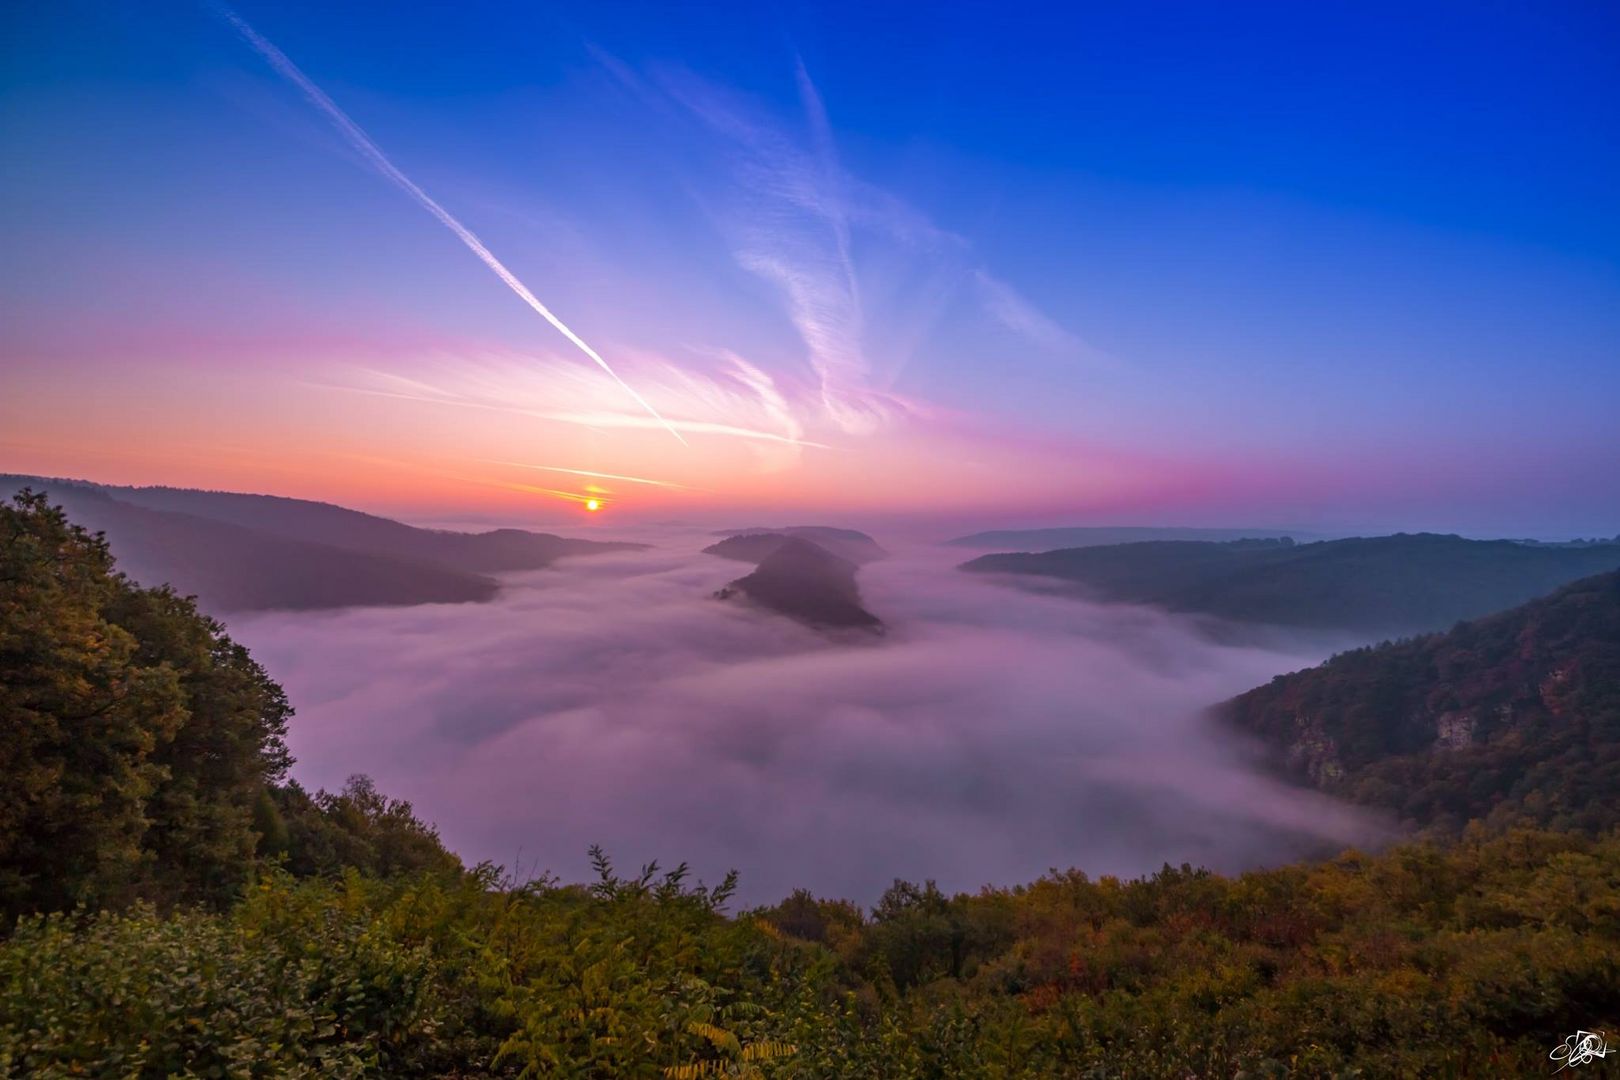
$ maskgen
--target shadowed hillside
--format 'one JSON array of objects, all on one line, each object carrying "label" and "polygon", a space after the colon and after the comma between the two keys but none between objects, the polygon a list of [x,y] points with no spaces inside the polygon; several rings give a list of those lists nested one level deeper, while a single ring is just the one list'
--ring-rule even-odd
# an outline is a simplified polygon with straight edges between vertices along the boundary
[{"label": "shadowed hillside", "polygon": [[1106,601],[1153,604],[1173,611],[1206,614],[1236,621],[1384,636],[1429,632],[1519,604],[1581,577],[1620,567],[1620,543],[1573,547],[1529,546],[1510,541],[1477,541],[1450,535],[1401,534],[1296,545],[1287,541],[1157,542],[980,557],[962,565],[968,571],[1045,576],[1074,583],[1090,595]]},{"label": "shadowed hillside", "polygon": [[499,587],[493,579],[431,564],[293,540],[195,516],[151,510],[123,503],[90,489],[53,487],[47,494],[85,528],[105,534],[122,570],[133,580],[147,586],[170,584],[182,595],[195,595],[204,611],[221,614],[247,610],[332,608],[349,606],[471,602],[492,599]]},{"label": "shadowed hillside", "polygon": [[212,612],[481,601],[493,598],[499,586],[487,572],[543,568],[562,556],[633,548],[639,545],[597,543],[511,529],[472,534],[428,530],[327,504],[275,497],[166,488],[126,488],[17,476],[0,477],[0,488],[7,496],[27,486],[46,493],[84,527],[105,533],[122,569],[141,584],[170,584]]},{"label": "shadowed hillside", "polygon": [[752,572],[732,582],[717,594],[723,600],[739,594],[766,608],[813,626],[840,628],[847,627],[881,629],[881,620],[863,608],[855,578],[857,566],[805,539],[785,538]]},{"label": "shadowed hillside", "polygon": [[1419,825],[1456,827],[1475,817],[1598,829],[1620,824],[1620,572],[1583,580],[1516,609],[1459,625],[1449,632],[1342,654],[1317,668],[1282,676],[1225,704],[1219,711],[1226,720],[1266,739],[1286,771],[1331,793],[1390,808]]},{"label": "shadowed hillside", "polygon": [[7,476],[0,479],[10,492],[25,485],[65,493],[69,486],[102,492],[120,502],[159,511],[176,512],[248,528],[266,534],[476,572],[492,572],[543,568],[562,556],[636,549],[643,545],[580,540],[510,528],[477,533],[425,529],[327,503],[273,496],[163,487],[129,487],[27,477]]}]

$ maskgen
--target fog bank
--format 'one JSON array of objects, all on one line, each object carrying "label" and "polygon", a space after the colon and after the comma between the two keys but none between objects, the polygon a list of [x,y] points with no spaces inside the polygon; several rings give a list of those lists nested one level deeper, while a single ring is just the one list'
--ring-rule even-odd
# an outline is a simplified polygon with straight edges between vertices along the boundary
[{"label": "fog bank", "polygon": [[1379,830],[1358,812],[1260,775],[1241,741],[1201,717],[1205,706],[1326,656],[1321,644],[1221,645],[1184,618],[1015,589],[954,570],[960,551],[914,548],[860,570],[866,605],[890,626],[884,639],[832,640],[784,619],[710,596],[747,568],[697,552],[711,538],[670,530],[649,551],[564,560],[548,570],[511,576],[494,603],[237,617],[230,628],[283,684],[298,710],[289,737],[305,785],[337,787],[350,772],[369,772],[387,793],[411,800],[460,855],[584,878],[586,846],[601,842],[621,865],[688,860],[707,881],[737,867],[745,902],[770,902],[797,885],[870,904],[893,877],[935,878],[948,890],[1026,881],[1055,866],[1130,875],[1185,861],[1231,870],[1376,838]]}]

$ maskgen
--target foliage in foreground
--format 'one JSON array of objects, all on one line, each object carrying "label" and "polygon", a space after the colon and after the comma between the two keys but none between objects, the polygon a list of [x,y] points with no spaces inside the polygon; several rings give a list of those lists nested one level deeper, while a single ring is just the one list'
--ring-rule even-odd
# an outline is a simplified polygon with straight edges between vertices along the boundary
[{"label": "foliage in foreground", "polygon": [[1505,1076],[1544,1070],[1549,1050],[1576,1029],[1620,1025],[1620,839],[1522,831],[1442,848],[1424,845],[1227,878],[1181,867],[1133,883],[1064,872],[1022,888],[948,897],[931,887],[896,883],[872,914],[800,893],[772,908],[725,916],[729,882],[713,890],[686,885],[683,871],[619,878],[602,857],[595,886],[501,885],[490,870],[378,880],[351,873],[339,881],[270,875],[227,912],[134,910],[25,919],[0,949],[0,1058],[15,1076],[297,1076],[820,1077]]}]

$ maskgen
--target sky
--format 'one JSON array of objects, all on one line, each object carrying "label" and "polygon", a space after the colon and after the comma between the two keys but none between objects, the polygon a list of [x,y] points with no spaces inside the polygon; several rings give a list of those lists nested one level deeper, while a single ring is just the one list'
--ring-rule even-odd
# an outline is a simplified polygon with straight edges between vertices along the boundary
[{"label": "sky", "polygon": [[1556,537],[1620,532],[1620,11],[1606,4],[1033,5],[647,4],[88,4],[8,5],[0,37],[0,469],[106,481],[226,488],[318,498],[419,520],[915,522],[919,527],[1087,524],[1243,525]]}]

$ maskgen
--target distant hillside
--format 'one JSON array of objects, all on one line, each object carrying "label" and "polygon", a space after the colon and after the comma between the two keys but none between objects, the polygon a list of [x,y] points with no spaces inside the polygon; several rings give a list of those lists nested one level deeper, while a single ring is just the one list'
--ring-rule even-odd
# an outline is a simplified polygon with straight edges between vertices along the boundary
[{"label": "distant hillside", "polygon": [[862,564],[886,557],[888,553],[871,536],[856,530],[823,526],[790,526],[779,528],[754,528],[723,531],[717,534],[728,538],[703,550],[707,553],[757,563],[774,549],[783,537],[796,537],[811,541],[826,550],[858,564]]},{"label": "distant hillside", "polygon": [[716,595],[723,600],[739,594],[768,609],[817,627],[882,629],[881,620],[863,608],[855,578],[856,564],[802,538],[786,538],[749,574],[730,583]]},{"label": "distant hillside", "polygon": [[761,532],[734,535],[703,548],[703,553],[750,563],[758,564],[785,544],[795,539],[780,533]]},{"label": "distant hillside", "polygon": [[498,587],[493,579],[440,566],[288,539],[192,515],[163,512],[123,503],[91,488],[45,487],[51,503],[61,506],[73,522],[93,532],[104,532],[120,569],[137,583],[150,587],[168,583],[183,595],[196,595],[203,610],[216,614],[263,609],[295,609],[483,601],[494,597]]},{"label": "distant hillside", "polygon": [[1040,552],[1063,548],[1078,548],[1153,541],[1203,541],[1220,542],[1244,539],[1273,539],[1288,538],[1300,541],[1315,539],[1304,532],[1268,529],[1195,528],[1190,527],[1097,526],[984,531],[946,541],[949,546],[1001,551]]},{"label": "distant hillside", "polygon": [[1620,544],[1567,547],[1529,546],[1509,541],[1480,541],[1436,534],[1404,534],[1294,545],[1286,541],[1157,542],[1052,551],[1039,554],[995,554],[964,563],[963,570],[1049,576],[1072,582],[1102,600],[1150,604],[1176,611],[1207,614],[1237,621],[1300,628],[1348,631],[1371,636],[1394,636],[1437,631],[1456,622],[1512,607],[1579,578],[1620,567]]},{"label": "distant hillside", "polygon": [[479,534],[459,534],[420,529],[339,507],[293,499],[161,488],[120,488],[75,481],[0,475],[0,496],[7,497],[26,486],[44,492],[78,524],[105,534],[121,569],[142,585],[170,584],[183,594],[196,595],[205,611],[218,614],[238,611],[481,601],[494,597],[499,585],[483,572],[543,567],[561,556],[637,546],[595,543],[509,529]]},{"label": "distant hillside", "polygon": [[[640,548],[644,545],[587,541],[515,529],[500,529],[479,534],[417,528],[393,520],[329,504],[275,496],[160,487],[128,487],[68,481],[104,493],[121,502],[160,511],[177,512],[245,527],[276,536],[437,564],[476,573],[543,568],[561,556]],[[50,482],[28,477],[3,477],[7,485],[25,481],[38,489]]]},{"label": "distant hillside", "polygon": [[1456,827],[1475,817],[1507,822],[1523,817],[1539,823],[1596,830],[1620,826],[1620,571],[1581,580],[1519,608],[1460,625],[1447,633],[1345,653],[1316,668],[1280,677],[1220,707],[1224,719],[1261,737],[1277,751],[1279,761],[1291,774],[1337,795],[1390,808],[1416,824]]}]

